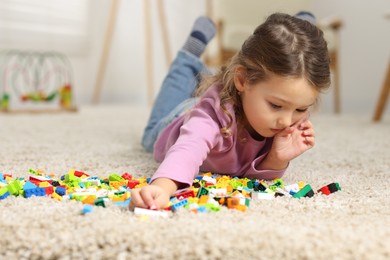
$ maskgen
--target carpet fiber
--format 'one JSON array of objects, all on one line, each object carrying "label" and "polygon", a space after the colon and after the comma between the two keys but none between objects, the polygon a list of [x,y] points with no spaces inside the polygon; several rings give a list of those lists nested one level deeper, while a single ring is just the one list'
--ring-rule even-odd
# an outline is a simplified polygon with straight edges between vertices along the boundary
[{"label": "carpet fiber", "polygon": [[[78,201],[59,202],[49,197],[9,197],[0,202],[0,259],[264,259],[268,258],[301,259],[390,259],[390,191],[389,187],[390,161],[390,121],[388,117],[378,124],[371,123],[369,116],[331,115],[318,114],[312,116],[317,136],[315,148],[293,161],[283,179],[287,185],[303,180],[316,189],[333,182],[338,182],[342,190],[328,196],[317,194],[311,198],[296,199],[280,197],[270,201],[253,201],[246,212],[224,209],[217,213],[191,213],[185,210],[181,210],[168,219],[160,218],[141,219],[129,211],[113,205],[106,207],[94,207],[93,213],[81,215],[83,205]],[[72,169],[83,171],[91,175],[106,176],[112,173],[128,172],[137,177],[152,175],[157,166],[151,155],[144,152],[139,142],[149,112],[143,108],[112,106],[82,107],[78,113],[42,114],[0,114],[0,172],[11,174],[15,177],[29,177],[28,168],[41,169],[60,176]]]}]

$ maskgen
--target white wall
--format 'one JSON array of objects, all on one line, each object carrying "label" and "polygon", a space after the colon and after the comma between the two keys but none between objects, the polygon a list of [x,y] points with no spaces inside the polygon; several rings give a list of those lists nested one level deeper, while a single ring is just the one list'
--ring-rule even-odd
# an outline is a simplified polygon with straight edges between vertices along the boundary
[{"label": "white wall", "polygon": [[[344,22],[344,26],[341,32],[341,50],[340,63],[341,67],[342,111],[346,113],[360,112],[372,115],[385,75],[390,56],[390,19],[384,19],[384,13],[390,11],[390,1],[386,0],[365,1],[347,0],[312,0],[312,11],[317,17],[322,18],[335,15],[341,18]],[[143,0],[122,0],[120,4],[117,22],[105,77],[103,82],[102,103],[137,103],[147,107],[146,86],[144,35]],[[104,36],[109,8],[109,2],[104,0],[94,0],[92,8],[91,36],[89,52],[83,57],[70,57],[74,64],[76,83],[76,98],[79,104],[88,104],[91,100]],[[192,23],[197,16],[205,13],[205,6],[204,1],[194,0],[165,0],[169,34],[173,54],[181,47],[191,27]],[[162,39],[158,21],[156,0],[152,0],[153,30],[153,44],[155,79],[154,78],[156,92],[167,70],[162,45]],[[323,111],[327,112],[332,111],[332,92],[323,97]],[[390,103],[386,111],[390,113]]]},{"label": "white wall", "polygon": [[[341,48],[340,59],[341,81],[342,110],[346,112],[355,112],[373,114],[376,103],[384,80],[387,67],[390,61],[390,19],[385,19],[384,14],[390,12],[390,1],[386,0],[363,1],[345,0],[341,1],[337,0],[313,0],[313,12],[319,17],[338,16],[343,20],[345,25],[341,31]],[[325,105],[329,106],[332,96],[328,95],[324,100]],[[386,111],[387,115],[390,111],[390,104],[388,104]]]}]

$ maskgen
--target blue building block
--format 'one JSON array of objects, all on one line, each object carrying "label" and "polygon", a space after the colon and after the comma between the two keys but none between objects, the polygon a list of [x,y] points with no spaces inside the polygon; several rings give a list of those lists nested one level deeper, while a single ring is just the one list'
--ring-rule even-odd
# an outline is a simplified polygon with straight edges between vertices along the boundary
[{"label": "blue building block", "polygon": [[29,181],[25,181],[27,182],[23,185],[23,190],[36,188],[37,186],[33,183]]},{"label": "blue building block", "polygon": [[2,195],[0,196],[0,200],[2,200],[6,198],[10,195],[8,191],[6,192]]},{"label": "blue building block", "polygon": [[42,188],[38,187],[36,188],[24,190],[24,197],[27,198],[31,197],[32,196],[44,196],[46,195],[46,191],[45,188]]},{"label": "blue building block", "polygon": [[93,206],[89,204],[85,204],[83,207],[83,209],[82,214],[84,215],[92,212],[93,210]]},{"label": "blue building block", "polygon": [[184,199],[172,205],[170,206],[172,207],[170,207],[172,211],[174,211],[178,209],[179,208],[183,207],[189,203],[188,200],[189,199]]},{"label": "blue building block", "polygon": [[55,191],[58,195],[63,196],[64,196],[66,192],[66,188],[62,187],[56,187]]}]

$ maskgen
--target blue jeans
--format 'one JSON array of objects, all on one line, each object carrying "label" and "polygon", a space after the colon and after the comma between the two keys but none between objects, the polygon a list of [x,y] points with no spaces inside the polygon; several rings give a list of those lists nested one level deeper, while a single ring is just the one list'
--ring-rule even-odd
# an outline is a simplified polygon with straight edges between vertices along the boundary
[{"label": "blue jeans", "polygon": [[149,120],[145,129],[142,141],[143,147],[149,152],[153,152],[155,143],[162,130],[170,123],[184,112],[195,105],[197,99],[193,97],[194,90],[198,87],[199,81],[199,74],[207,69],[199,58],[185,51],[180,50],[177,55],[170,68],[170,69],[163,82],[159,93],[154,103]]}]

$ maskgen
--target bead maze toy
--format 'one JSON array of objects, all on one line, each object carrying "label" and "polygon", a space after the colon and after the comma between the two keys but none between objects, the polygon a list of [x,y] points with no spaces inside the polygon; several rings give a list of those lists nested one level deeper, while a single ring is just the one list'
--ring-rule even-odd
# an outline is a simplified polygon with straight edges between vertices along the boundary
[{"label": "bead maze toy", "polygon": [[77,110],[73,103],[72,94],[72,75],[71,64],[65,55],[57,52],[47,52],[10,50],[0,52],[0,111],[5,112],[42,112],[65,111],[75,111]]}]

